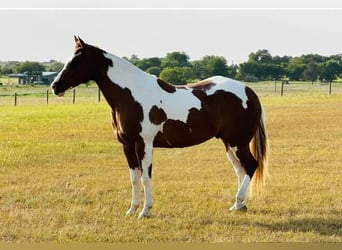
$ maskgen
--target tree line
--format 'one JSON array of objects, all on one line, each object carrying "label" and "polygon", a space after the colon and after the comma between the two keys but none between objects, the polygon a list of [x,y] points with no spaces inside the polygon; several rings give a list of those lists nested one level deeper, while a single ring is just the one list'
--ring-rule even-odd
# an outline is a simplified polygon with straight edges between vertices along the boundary
[{"label": "tree line", "polygon": [[[285,56],[272,56],[268,50],[265,49],[250,53],[248,61],[237,65],[234,64],[228,65],[227,61],[223,56],[205,55],[201,60],[190,61],[188,55],[184,52],[172,52],[163,57],[140,58],[135,55],[125,59],[145,71],[173,84],[182,84],[197,81],[215,75],[221,75],[249,82],[253,82],[267,80],[292,80],[299,81],[304,80],[313,82],[319,80],[331,82],[342,76],[342,54],[327,56],[323,56],[316,54],[308,54],[297,57]],[[59,71],[63,68],[63,63],[52,60],[48,63],[30,62],[9,62],[0,65],[0,74],[5,75],[13,73],[21,73],[26,72],[30,73],[40,71]]]},{"label": "tree line", "polygon": [[221,56],[208,55],[199,60],[189,61],[189,56],[184,52],[175,52],[167,53],[166,57],[162,58],[154,57],[141,59],[134,55],[126,59],[138,67],[147,72],[155,75],[166,81],[176,84],[183,84],[187,82],[192,82],[215,75],[221,75],[249,82],[253,82],[267,80],[284,80],[299,81],[304,80],[313,82],[319,80],[330,82],[342,76],[342,54],[333,55],[328,57],[315,54],[308,54],[297,57],[285,56],[272,56],[268,50],[264,49],[250,54],[247,62],[242,63],[238,65],[228,65],[226,59]]},{"label": "tree line", "polygon": [[12,61],[4,62],[0,64],[0,75],[4,75],[28,72],[26,73],[31,74],[34,72],[41,72],[46,71],[57,72],[61,70],[63,68],[64,64],[55,60],[51,60],[48,62],[43,62],[45,63],[30,61],[22,61],[24,62],[16,61]]}]

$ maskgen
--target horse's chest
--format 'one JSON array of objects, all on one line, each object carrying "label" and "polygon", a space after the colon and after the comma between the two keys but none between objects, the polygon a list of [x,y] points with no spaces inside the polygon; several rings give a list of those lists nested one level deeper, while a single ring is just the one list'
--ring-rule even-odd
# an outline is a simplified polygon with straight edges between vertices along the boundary
[{"label": "horse's chest", "polygon": [[120,142],[127,144],[133,143],[139,136],[140,132],[142,131],[142,127],[138,116],[128,112],[112,112],[113,126],[116,131],[117,136]]}]

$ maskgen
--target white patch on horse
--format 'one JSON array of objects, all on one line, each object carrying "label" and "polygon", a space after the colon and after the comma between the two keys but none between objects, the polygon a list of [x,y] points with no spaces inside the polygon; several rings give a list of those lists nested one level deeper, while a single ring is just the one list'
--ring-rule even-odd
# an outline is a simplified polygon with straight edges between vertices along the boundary
[{"label": "white patch on horse", "polygon": [[123,59],[113,55],[104,53],[104,56],[113,61],[113,67],[109,67],[108,72],[108,77],[116,84],[123,88],[127,88],[130,90],[133,97],[138,103],[140,103],[143,109],[143,117],[141,137],[152,140],[159,131],[162,131],[164,123],[158,125],[152,124],[148,118],[150,110],[154,106],[156,106],[163,109],[167,116],[167,119],[177,120],[186,123],[189,115],[190,109],[196,108],[194,109],[201,110],[201,101],[193,95],[191,90],[186,88],[176,89],[176,91],[172,93],[162,90],[158,84],[156,84],[157,78],[154,76],[146,73]]},{"label": "white patch on horse", "polygon": [[63,73],[66,69],[67,67],[70,63],[74,57],[75,56],[73,53],[73,55],[69,57],[66,61],[66,62],[63,67],[62,69],[55,78],[54,81],[54,82],[58,82],[60,79]]},{"label": "white patch on horse", "polygon": [[140,191],[139,187],[140,183],[140,176],[141,178],[140,170],[137,168],[133,169],[130,169],[130,173],[132,188],[132,197],[131,206],[127,212],[126,215],[129,215],[134,214],[134,213],[137,209],[139,207],[140,199]]},{"label": "white patch on horse", "polygon": [[206,93],[210,95],[214,94],[217,90],[224,90],[228,92],[232,93],[238,97],[242,102],[242,106],[246,109],[247,109],[247,104],[248,98],[246,92],[246,86],[239,82],[232,79],[221,76],[214,76],[207,79],[204,79],[210,81],[216,84],[215,86],[209,89]]},{"label": "white patch on horse", "polygon": [[239,189],[244,178],[246,174],[246,172],[242,165],[241,164],[240,160],[237,156],[236,154],[237,150],[237,147],[229,147],[229,148],[227,151],[227,156],[230,161],[232,164],[235,172],[238,178],[238,189]]}]

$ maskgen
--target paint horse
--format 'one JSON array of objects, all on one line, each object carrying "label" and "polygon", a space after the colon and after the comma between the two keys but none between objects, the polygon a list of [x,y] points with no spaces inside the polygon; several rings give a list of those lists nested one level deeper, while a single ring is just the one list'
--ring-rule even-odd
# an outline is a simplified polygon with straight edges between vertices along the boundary
[{"label": "paint horse", "polygon": [[204,142],[213,137],[219,138],[223,141],[228,158],[233,165],[238,178],[238,190],[234,204],[229,210],[246,211],[246,195],[250,182],[257,188],[262,186],[267,169],[267,139],[264,121],[263,109],[258,97],[250,88],[234,80],[220,76],[214,76],[194,84],[179,86],[174,86],[144,72],[125,60],[94,46],[87,44],[78,37],[75,37],[75,50],[73,55],[67,62],[52,84],[51,87],[56,95],[63,96],[65,91],[89,80],[95,81],[100,89],[111,108],[112,118],[112,123],[118,139],[122,144],[124,153],[128,162],[132,187],[132,199],[127,215],[135,213],[140,203],[139,190],[141,180],[144,190],[144,204],[138,218],[148,217],[153,204],[151,185],[153,147],[171,148],[192,146]]}]

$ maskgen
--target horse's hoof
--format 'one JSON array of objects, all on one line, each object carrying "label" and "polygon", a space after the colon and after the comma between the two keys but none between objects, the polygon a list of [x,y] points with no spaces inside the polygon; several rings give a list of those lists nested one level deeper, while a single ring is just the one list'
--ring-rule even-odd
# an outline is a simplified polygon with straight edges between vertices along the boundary
[{"label": "horse's hoof", "polygon": [[138,207],[139,206],[132,205],[134,206],[130,206],[132,207],[126,212],[126,216],[130,216],[134,214],[136,211]]},{"label": "horse's hoof", "polygon": [[247,206],[244,205],[244,206],[238,209],[237,210],[237,211],[242,212],[247,212]]},{"label": "horse's hoof", "polygon": [[149,218],[150,216],[150,214],[149,213],[145,213],[141,212],[138,217],[139,220],[145,218]]},{"label": "horse's hoof", "polygon": [[144,208],[139,214],[138,219],[149,218],[150,216],[150,209],[153,207],[144,207]]},{"label": "horse's hoof", "polygon": [[237,208],[236,205],[233,205],[229,210],[233,212],[234,211],[243,212],[247,212],[247,206],[245,205],[241,206],[243,207]]}]

